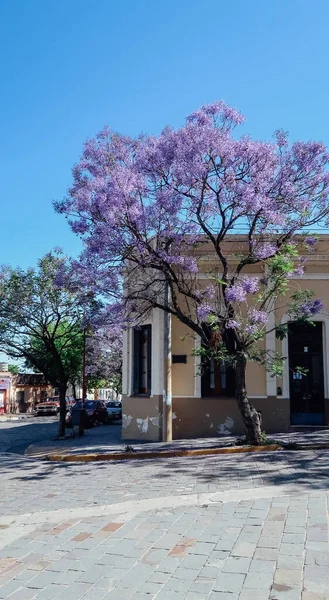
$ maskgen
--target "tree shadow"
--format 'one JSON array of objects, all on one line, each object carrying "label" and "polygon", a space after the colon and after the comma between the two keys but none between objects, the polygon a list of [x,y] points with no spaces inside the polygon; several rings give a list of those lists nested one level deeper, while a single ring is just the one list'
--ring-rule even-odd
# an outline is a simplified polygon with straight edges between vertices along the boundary
[{"label": "tree shadow", "polygon": [[[58,421],[54,419],[50,421],[44,422],[41,420],[30,422],[30,418],[26,418],[17,425],[13,425],[13,421],[6,422],[1,424],[0,435],[0,448],[6,452],[13,452],[17,454],[24,454],[25,449],[31,444],[47,440],[52,443],[55,439],[58,433]],[[8,438],[8,443],[4,443],[6,438]]]},{"label": "tree shadow", "polygon": [[[311,450],[309,451],[287,451],[189,457],[174,457],[148,458],[144,460],[135,459],[123,461],[79,463],[61,462],[48,462],[35,458],[29,458],[6,452],[0,455],[0,469],[2,480],[15,487],[19,483],[28,485],[43,481],[52,488],[58,486],[58,495],[62,494],[60,482],[77,475],[85,481],[90,481],[91,495],[93,491],[93,478],[99,478],[98,486],[105,493],[122,493],[135,487],[132,492],[140,496],[151,493],[154,487],[162,495],[180,495],[186,487],[187,493],[200,492],[216,492],[284,485],[296,488],[296,492],[307,491],[326,490],[329,478],[329,450]],[[109,451],[109,446],[104,441],[110,437],[122,447],[129,444],[140,444],[140,440],[122,442],[120,435],[120,428],[116,425],[87,431],[86,437],[75,450],[80,453],[82,449],[99,453]],[[38,423],[21,423],[17,426],[11,426],[11,432],[17,443],[11,447],[16,449],[19,441],[21,446],[29,446],[35,435],[35,444],[43,439],[46,449],[46,441],[56,434],[57,422]],[[209,445],[209,440],[182,440],[179,444],[180,449]],[[301,442],[306,439],[303,432],[297,434],[273,436],[274,438]],[[312,443],[323,443],[329,436],[329,431],[320,431],[312,434]],[[147,444],[147,449],[158,449],[162,444]],[[215,446],[220,441],[215,437],[211,442]],[[67,489],[72,490],[76,482],[73,478],[72,485]],[[171,447],[178,447],[174,441]],[[21,441],[28,438],[27,442]]]},{"label": "tree shadow", "polygon": [[[237,490],[283,485],[296,488],[296,492],[327,490],[329,477],[329,452],[320,450],[307,452],[293,451],[283,451],[274,453],[244,454],[226,456],[221,455],[202,457],[188,457],[106,462],[75,463],[65,462],[49,462],[8,455],[0,461],[1,475],[8,483],[15,482],[27,483],[47,480],[51,486],[59,485],[58,493],[61,494],[60,479],[76,475],[90,481],[91,488],[94,478],[101,474],[104,479],[103,491],[119,493],[139,485],[139,494],[152,492],[152,488],[161,489],[162,496],[186,493],[181,489],[188,488],[187,493],[193,493],[195,486],[198,492]],[[75,484],[75,477],[72,481],[72,489]]]}]

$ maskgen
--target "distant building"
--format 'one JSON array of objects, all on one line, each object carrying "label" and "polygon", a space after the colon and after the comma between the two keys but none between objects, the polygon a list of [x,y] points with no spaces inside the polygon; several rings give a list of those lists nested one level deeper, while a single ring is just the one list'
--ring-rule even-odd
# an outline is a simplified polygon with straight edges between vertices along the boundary
[{"label": "distant building", "polygon": [[36,404],[46,400],[49,397],[58,395],[58,391],[49,384],[43,375],[34,373],[30,374],[22,374],[14,375],[7,370],[5,371],[0,371],[0,414],[9,413],[29,413],[33,412]]}]

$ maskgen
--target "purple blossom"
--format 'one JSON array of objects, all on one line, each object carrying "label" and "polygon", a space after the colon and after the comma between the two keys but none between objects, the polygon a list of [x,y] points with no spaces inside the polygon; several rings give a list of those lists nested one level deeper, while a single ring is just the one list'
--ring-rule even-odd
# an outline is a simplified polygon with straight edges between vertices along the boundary
[{"label": "purple blossom", "polygon": [[314,249],[317,244],[318,241],[316,237],[312,236],[307,236],[305,239],[305,245],[308,246],[309,249]]},{"label": "purple blossom", "polygon": [[264,244],[257,245],[254,250],[254,254],[257,259],[261,260],[265,260],[271,256],[275,255],[277,253],[278,249],[277,245],[272,243],[262,243]]},{"label": "purple blossom", "polygon": [[231,319],[226,322],[225,327],[228,329],[239,329],[241,327],[241,323],[233,319]]},{"label": "purple blossom", "polygon": [[299,265],[294,271],[293,273],[297,275],[302,276],[304,274],[305,268],[303,265]]},{"label": "purple blossom", "polygon": [[202,304],[197,307],[197,314],[199,321],[203,321],[207,320],[208,316],[214,311],[213,307],[208,304]]},{"label": "purple blossom", "polygon": [[223,120],[226,120],[235,124],[241,124],[245,121],[245,117],[240,113],[236,109],[229,106],[223,101],[219,101],[208,105],[205,105],[198,110],[193,113],[187,118],[187,122],[197,123],[203,125],[209,123],[208,119],[212,117],[218,117]]},{"label": "purple blossom", "polygon": [[259,328],[259,325],[255,324],[250,324],[245,327],[245,331],[247,334],[248,335],[253,335],[258,332]]},{"label": "purple blossom", "polygon": [[204,296],[211,299],[214,299],[216,295],[216,290],[215,286],[211,285],[207,285],[204,291]]},{"label": "purple blossom", "polygon": [[253,277],[246,276],[242,279],[241,283],[242,287],[247,294],[254,294],[259,288],[259,282],[257,278]]},{"label": "purple blossom", "polygon": [[[83,240],[84,250],[81,260],[75,262],[74,279],[80,279],[81,289],[91,290],[103,300],[122,299],[129,314],[128,284],[123,283],[123,277],[139,282],[138,274],[142,272],[141,283],[146,286],[140,297],[133,295],[134,314],[146,314],[163,293],[162,284],[164,279],[170,277],[175,288],[178,276],[184,318],[191,319],[191,290],[200,304],[197,315],[201,320],[218,311],[211,306],[215,294],[195,277],[202,259],[216,274],[225,261],[233,271],[234,284],[226,287],[225,296],[227,302],[244,302],[258,290],[258,280],[248,275],[237,279],[229,236],[245,229],[254,241],[250,259],[265,261],[279,251],[275,240],[284,239],[289,231],[289,242],[314,225],[316,229],[328,225],[329,185],[329,154],[324,145],[317,142],[296,142],[289,147],[286,134],[280,131],[272,143],[237,135],[234,129],[245,120],[237,110],[220,101],[202,107],[187,118],[183,126],[176,129],[167,127],[157,136],[142,135],[133,139],[106,128],[84,145],[81,158],[72,171],[73,182],[66,198],[55,205],[57,211],[68,216],[70,228]],[[221,257],[214,252],[211,265],[207,262],[209,242],[213,243],[213,235],[229,222],[233,223],[220,243]],[[320,308],[315,304],[304,303],[303,311],[311,315]],[[313,236],[307,235],[306,246],[314,247]],[[247,323],[251,333],[258,324]],[[227,318],[226,308],[222,307],[221,317]],[[202,244],[205,249],[204,253],[197,248]],[[238,256],[240,237],[236,242]],[[301,271],[302,260],[296,266]],[[125,314],[126,323],[132,317]]]},{"label": "purple blossom", "polygon": [[275,133],[275,135],[276,141],[279,147],[288,147],[288,133],[282,130],[277,130]]},{"label": "purple blossom", "polygon": [[302,317],[307,318],[308,318],[317,314],[323,310],[324,308],[324,304],[322,300],[321,299],[318,299],[314,300],[309,300],[303,303],[299,306],[299,311]]},{"label": "purple blossom", "polygon": [[246,300],[247,294],[246,290],[240,284],[236,284],[226,288],[225,293],[226,300],[229,302],[242,302]]},{"label": "purple blossom", "polygon": [[251,308],[248,312],[248,316],[251,323],[252,324],[256,324],[256,323],[260,324],[264,324],[266,323],[268,319],[268,315],[266,311],[264,311],[258,310],[254,308]]}]

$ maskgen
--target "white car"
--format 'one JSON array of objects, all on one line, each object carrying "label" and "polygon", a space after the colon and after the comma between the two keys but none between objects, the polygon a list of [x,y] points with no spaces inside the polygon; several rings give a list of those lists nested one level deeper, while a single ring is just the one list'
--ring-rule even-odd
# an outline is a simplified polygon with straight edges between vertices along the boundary
[{"label": "white car", "polygon": [[121,419],[122,417],[122,403],[119,401],[107,401],[106,406],[108,414],[108,418],[111,419]]}]

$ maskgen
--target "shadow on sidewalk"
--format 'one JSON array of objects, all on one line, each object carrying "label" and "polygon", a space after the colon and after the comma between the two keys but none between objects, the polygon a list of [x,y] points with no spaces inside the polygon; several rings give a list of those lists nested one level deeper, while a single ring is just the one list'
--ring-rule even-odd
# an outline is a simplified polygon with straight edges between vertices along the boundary
[{"label": "shadow on sidewalk", "polygon": [[121,487],[125,485],[125,479],[131,485],[135,481],[140,483],[144,479],[151,490],[161,484],[163,494],[172,493],[172,481],[178,487],[201,485],[204,491],[217,491],[227,489],[281,485],[285,484],[296,485],[296,491],[328,490],[329,476],[329,451],[320,450],[303,452],[293,451],[285,451],[257,454],[221,455],[201,457],[188,457],[108,462],[80,463],[49,463],[2,453],[0,464],[1,476],[10,481],[33,482],[49,479],[54,481],[58,475],[69,477],[76,474],[92,481],[94,476],[102,473],[109,485]]}]

